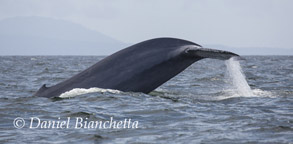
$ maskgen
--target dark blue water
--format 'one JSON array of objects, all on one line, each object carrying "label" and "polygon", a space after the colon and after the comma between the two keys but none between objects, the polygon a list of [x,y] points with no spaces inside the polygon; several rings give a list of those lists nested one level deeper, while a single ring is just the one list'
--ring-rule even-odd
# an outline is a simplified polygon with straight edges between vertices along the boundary
[{"label": "dark blue water", "polygon": [[[80,143],[162,143],[230,143],[293,143],[293,56],[245,56],[246,60],[240,61],[243,71],[252,90],[253,95],[242,95],[234,87],[236,83],[232,84],[224,61],[206,59],[199,61],[154,91],[149,94],[123,92],[108,90],[99,90],[95,89],[91,92],[68,98],[56,98],[50,99],[31,96],[44,84],[50,86],[62,81],[85,69],[103,58],[94,56],[1,56],[0,62],[0,143],[29,143],[33,142],[42,143],[66,143],[71,142]],[[138,122],[138,128],[104,129],[73,128],[77,117],[90,121],[108,121],[112,118],[117,121],[123,121],[127,119]],[[29,128],[31,117],[37,117],[41,120],[48,121],[66,120],[70,118],[70,127],[63,129],[49,128],[45,129],[39,128]],[[15,128],[13,122],[16,117],[24,118],[25,123],[24,127],[20,129]]]}]

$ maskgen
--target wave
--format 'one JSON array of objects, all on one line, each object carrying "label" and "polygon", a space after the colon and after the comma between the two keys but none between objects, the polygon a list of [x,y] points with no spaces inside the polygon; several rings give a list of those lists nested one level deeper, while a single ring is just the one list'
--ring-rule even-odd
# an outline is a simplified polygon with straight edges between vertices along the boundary
[{"label": "wave", "polygon": [[226,89],[225,91],[224,89],[222,93],[216,97],[214,97],[218,100],[222,100],[231,98],[244,97],[252,98],[253,97],[269,97],[273,98],[276,97],[272,92],[259,89],[253,89],[251,90],[252,94],[250,95],[246,95],[240,92],[236,89]]},{"label": "wave", "polygon": [[118,94],[122,92],[118,90],[108,89],[106,89],[94,87],[92,88],[87,89],[83,88],[75,88],[69,91],[63,93],[58,97],[63,98],[67,98],[74,97],[80,95],[91,93],[97,93],[95,92],[102,93],[108,93],[106,92],[111,93]]}]

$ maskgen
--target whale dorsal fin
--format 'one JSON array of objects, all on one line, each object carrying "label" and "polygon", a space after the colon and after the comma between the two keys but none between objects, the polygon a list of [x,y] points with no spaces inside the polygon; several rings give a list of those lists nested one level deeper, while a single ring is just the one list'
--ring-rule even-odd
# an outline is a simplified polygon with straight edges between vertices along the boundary
[{"label": "whale dorsal fin", "polygon": [[48,88],[45,83],[44,85],[43,83],[42,87],[37,91],[43,91],[47,89],[48,89]]},{"label": "whale dorsal fin", "polygon": [[43,89],[43,88],[47,89],[48,87],[47,88],[46,84],[43,84],[41,88]]},{"label": "whale dorsal fin", "polygon": [[50,87],[45,86],[47,85],[45,84],[44,83],[40,89],[39,87],[39,90],[33,95],[36,96],[45,91]]}]

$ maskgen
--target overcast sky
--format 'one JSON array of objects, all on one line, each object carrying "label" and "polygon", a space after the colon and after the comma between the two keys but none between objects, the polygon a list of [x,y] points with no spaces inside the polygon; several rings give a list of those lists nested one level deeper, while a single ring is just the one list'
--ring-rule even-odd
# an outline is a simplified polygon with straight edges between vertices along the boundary
[{"label": "overcast sky", "polygon": [[259,47],[282,48],[288,48],[293,49],[293,0],[179,0],[83,0],[0,0],[0,20],[10,17],[21,16],[42,16],[60,19],[68,20],[82,25],[105,34],[126,43],[135,43],[152,38],[165,36],[186,39],[201,44],[216,44],[237,47]]}]

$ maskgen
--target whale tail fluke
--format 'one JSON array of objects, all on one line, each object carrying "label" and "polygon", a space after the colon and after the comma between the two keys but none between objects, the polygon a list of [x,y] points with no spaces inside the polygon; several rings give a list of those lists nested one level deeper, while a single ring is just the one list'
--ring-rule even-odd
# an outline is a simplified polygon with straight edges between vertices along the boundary
[{"label": "whale tail fluke", "polygon": [[193,56],[205,58],[210,58],[214,59],[227,60],[231,58],[232,57],[239,57],[240,59],[240,56],[234,53],[228,51],[218,50],[214,49],[206,48],[192,46],[188,48],[185,51],[186,54],[190,56]]},{"label": "whale tail fluke", "polygon": [[184,70],[193,63],[204,58],[210,58],[223,60],[227,60],[233,57],[240,58],[237,54],[227,51],[205,48],[195,43],[181,39],[171,38],[157,38],[138,43],[128,47],[117,52],[98,62],[92,66],[67,80],[59,83],[51,87],[47,87],[44,85],[40,88],[34,96],[47,97],[56,97],[65,92],[77,88],[89,88],[94,87],[110,89],[114,89],[127,92],[127,91],[149,93]]}]

